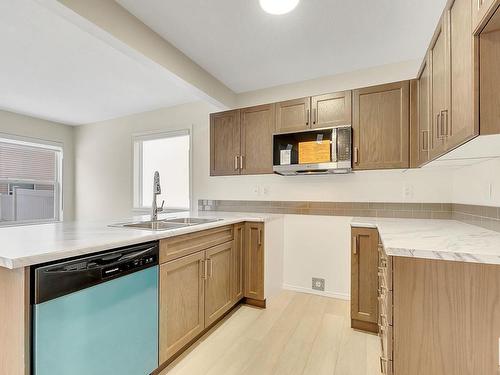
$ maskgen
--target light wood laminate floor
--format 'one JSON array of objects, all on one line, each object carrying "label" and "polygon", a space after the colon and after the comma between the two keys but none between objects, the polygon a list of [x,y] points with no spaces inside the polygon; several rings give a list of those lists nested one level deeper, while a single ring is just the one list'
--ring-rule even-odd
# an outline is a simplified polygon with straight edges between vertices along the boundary
[{"label": "light wood laminate floor", "polygon": [[325,297],[288,291],[283,291],[280,295],[268,300],[268,308],[263,310],[246,306],[241,306],[204,336],[190,349],[163,371],[160,375],[224,375],[228,374],[241,375],[260,375],[273,374],[293,375],[297,374],[318,375],[380,375],[379,367],[380,343],[378,336],[355,331],[350,328],[349,302]]}]

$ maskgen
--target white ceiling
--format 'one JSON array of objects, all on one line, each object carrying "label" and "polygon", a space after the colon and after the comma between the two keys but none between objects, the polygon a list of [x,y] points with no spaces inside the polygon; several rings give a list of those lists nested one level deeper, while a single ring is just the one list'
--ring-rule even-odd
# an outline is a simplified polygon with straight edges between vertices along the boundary
[{"label": "white ceiling", "polygon": [[68,124],[80,124],[94,122],[193,101],[198,99],[188,89],[179,87],[170,79],[168,73],[152,67],[113,47],[33,0],[0,0],[0,108]]},{"label": "white ceiling", "polygon": [[268,15],[261,10],[258,0],[181,0],[116,0],[123,6],[209,72],[236,92],[241,92],[283,84],[423,57],[446,0],[302,0],[293,12],[283,16]]}]

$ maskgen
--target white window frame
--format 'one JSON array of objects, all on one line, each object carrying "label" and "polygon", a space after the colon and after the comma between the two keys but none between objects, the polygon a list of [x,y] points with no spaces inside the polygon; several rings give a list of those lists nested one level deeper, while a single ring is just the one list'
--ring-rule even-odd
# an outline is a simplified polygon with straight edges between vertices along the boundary
[{"label": "white window frame", "polygon": [[189,136],[189,171],[188,175],[189,181],[189,207],[172,207],[166,206],[165,210],[170,212],[185,211],[189,211],[192,206],[192,131],[191,127],[169,131],[158,131],[142,133],[137,133],[132,135],[132,198],[133,204],[132,211],[140,213],[151,212],[151,206],[143,206],[142,203],[143,198],[142,183],[142,165],[143,149],[142,151],[143,142],[145,141],[182,136]]},{"label": "white window frame", "polygon": [[61,222],[63,219],[63,196],[64,192],[62,183],[63,179],[64,146],[63,143],[28,137],[13,135],[12,134],[0,133],[0,142],[4,143],[8,143],[16,145],[32,147],[56,151],[56,162],[55,181],[49,181],[26,179],[0,178],[0,182],[7,183],[16,183],[46,185],[52,185],[54,188],[54,217],[51,219],[25,220],[0,222],[0,227],[17,226],[39,224]]}]

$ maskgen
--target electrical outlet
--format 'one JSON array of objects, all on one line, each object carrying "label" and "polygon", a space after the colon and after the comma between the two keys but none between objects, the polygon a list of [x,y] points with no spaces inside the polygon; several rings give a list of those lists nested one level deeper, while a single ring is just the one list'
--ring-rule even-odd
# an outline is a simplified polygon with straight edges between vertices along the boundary
[{"label": "electrical outlet", "polygon": [[312,288],[313,290],[324,291],[325,289],[325,279],[321,278],[314,278],[313,276],[312,281]]},{"label": "electrical outlet", "polygon": [[413,196],[413,186],[411,185],[405,185],[403,191],[404,198],[409,199],[411,199]]}]

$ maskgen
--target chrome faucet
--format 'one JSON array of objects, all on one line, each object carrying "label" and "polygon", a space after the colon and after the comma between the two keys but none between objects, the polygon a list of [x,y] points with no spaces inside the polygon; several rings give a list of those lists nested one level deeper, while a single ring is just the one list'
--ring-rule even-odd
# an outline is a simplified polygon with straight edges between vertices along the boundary
[{"label": "chrome faucet", "polygon": [[163,211],[164,209],[164,201],[163,199],[161,207],[157,207],[157,196],[161,194],[160,176],[158,171],[157,170],[154,174],[153,191],[153,198],[151,216],[151,221],[157,221],[158,217],[158,213]]}]

